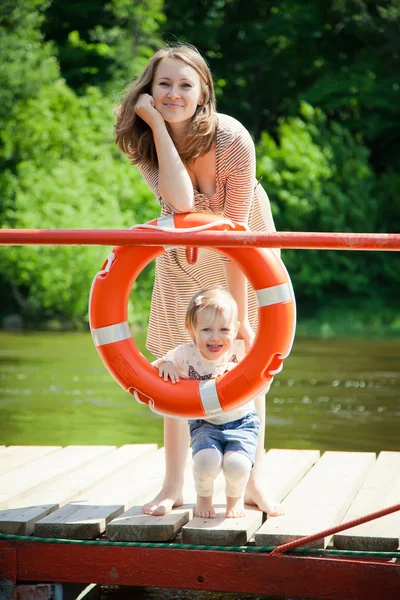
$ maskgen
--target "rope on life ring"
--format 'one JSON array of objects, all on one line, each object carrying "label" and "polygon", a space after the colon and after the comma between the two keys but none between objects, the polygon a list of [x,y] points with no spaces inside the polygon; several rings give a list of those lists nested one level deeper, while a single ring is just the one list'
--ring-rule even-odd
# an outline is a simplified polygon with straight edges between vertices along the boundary
[{"label": "rope on life ring", "polygon": [[[166,250],[161,246],[119,246],[114,249],[93,281],[89,303],[89,321],[95,345],[102,360],[113,378],[127,391],[134,395],[136,399],[149,405],[152,410],[160,414],[193,418],[211,417],[223,411],[232,410],[266,388],[283,366],[283,362],[290,352],[295,334],[296,312],[294,294],[288,273],[282,261],[272,250],[260,248],[211,248],[235,261],[242,270],[255,291],[258,302],[258,327],[255,340],[248,354],[235,368],[216,379],[200,381],[181,380],[177,386],[160,378],[157,369],[142,355],[131,336],[127,318],[129,294],[133,284],[144,267]],[[210,228],[228,231],[245,231],[244,227],[215,215],[199,213],[167,215],[138,227],[173,231],[177,229],[197,231]]]}]

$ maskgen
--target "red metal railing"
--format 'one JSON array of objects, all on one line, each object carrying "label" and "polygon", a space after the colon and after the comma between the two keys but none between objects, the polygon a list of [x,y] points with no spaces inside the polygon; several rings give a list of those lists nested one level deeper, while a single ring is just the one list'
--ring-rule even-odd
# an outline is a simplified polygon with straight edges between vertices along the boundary
[{"label": "red metal railing", "polygon": [[280,554],[299,547],[308,547],[312,542],[352,528],[354,527],[393,513],[400,511],[400,504],[396,504],[352,520],[336,525],[324,530],[322,530],[311,535],[302,537],[287,543],[277,546],[271,553],[271,555]]},{"label": "red metal railing", "polygon": [[86,230],[82,229],[60,230],[0,229],[0,245],[97,245],[112,246],[133,245],[150,246],[177,245],[195,247],[268,247],[274,248],[356,250],[396,251],[400,250],[400,234],[335,233],[303,232],[279,232],[273,233],[251,232],[237,232],[205,231],[185,233],[184,231],[169,232],[142,230]]}]

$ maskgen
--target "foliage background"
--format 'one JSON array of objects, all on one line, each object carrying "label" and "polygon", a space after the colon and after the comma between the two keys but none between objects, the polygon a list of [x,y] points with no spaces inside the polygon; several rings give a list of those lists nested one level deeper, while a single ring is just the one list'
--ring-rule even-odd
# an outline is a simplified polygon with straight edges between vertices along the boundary
[{"label": "foliage background", "polygon": [[[158,206],[138,172],[113,144],[113,111],[123,90],[161,42],[183,41],[195,44],[208,60],[214,74],[219,110],[240,119],[257,142],[258,175],[269,195],[278,230],[297,231],[398,232],[400,223],[400,0],[305,0],[301,4],[292,0],[194,0],[190,4],[181,0],[90,0],[67,3],[62,0],[3,0],[0,9],[0,221],[2,227],[51,228],[122,228],[156,217]],[[282,254],[291,274],[299,306],[300,327],[306,332],[310,320],[314,331],[327,335],[342,331],[400,331],[397,290],[400,282],[397,253],[366,252],[286,251]],[[91,282],[109,249],[61,247],[4,247],[0,249],[1,318],[17,311],[28,327],[87,327],[87,300]],[[145,326],[152,280],[152,267],[142,275],[133,296],[132,315],[137,326]]]}]

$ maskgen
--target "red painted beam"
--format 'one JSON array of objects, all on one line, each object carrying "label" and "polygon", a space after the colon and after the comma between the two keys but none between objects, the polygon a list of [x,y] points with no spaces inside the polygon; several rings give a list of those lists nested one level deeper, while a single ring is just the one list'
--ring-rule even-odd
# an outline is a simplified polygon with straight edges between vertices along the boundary
[{"label": "red painted beam", "polygon": [[205,247],[257,247],[313,249],[360,250],[400,250],[400,234],[333,233],[307,232],[280,232],[274,233],[250,232],[224,232],[206,231],[186,233],[180,232],[167,233],[162,231],[136,230],[56,230],[0,229],[0,245],[103,245],[107,246],[130,245],[156,246],[173,245]]},{"label": "red painted beam", "polygon": [[261,594],[314,598],[329,600],[398,600],[400,596],[400,565],[389,562],[352,560],[324,557],[283,556],[234,552],[132,547],[18,542],[0,542],[0,549],[5,544],[14,545],[18,553],[18,581],[94,583],[109,585],[113,584],[134,586],[206,590],[238,593]]},{"label": "red painted beam", "polygon": [[0,547],[0,585],[6,583],[15,583],[17,576],[17,552],[15,548]]}]

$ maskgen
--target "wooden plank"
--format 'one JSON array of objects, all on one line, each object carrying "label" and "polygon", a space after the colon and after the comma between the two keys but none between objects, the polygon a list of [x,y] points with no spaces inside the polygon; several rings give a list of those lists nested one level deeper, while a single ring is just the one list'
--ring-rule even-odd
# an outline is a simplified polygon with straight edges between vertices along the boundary
[{"label": "wooden plank", "polygon": [[155,452],[157,448],[156,444],[138,444],[136,445],[125,445],[117,450],[112,446],[109,453],[80,468],[75,471],[57,476],[42,485],[39,490],[34,491],[23,498],[15,501],[11,508],[0,510],[0,532],[18,535],[31,535],[34,530],[34,524],[39,520],[60,507],[76,498],[109,476],[114,474],[127,465],[136,461],[141,455]]},{"label": "wooden plank", "polygon": [[163,516],[152,516],[143,514],[142,509],[143,502],[134,506],[119,516],[113,519],[106,527],[106,536],[113,541],[158,542],[164,542],[173,539],[185,523],[187,523],[193,514],[193,504],[185,504],[172,510],[171,512]]},{"label": "wooden plank", "polygon": [[35,492],[29,497],[34,501],[40,500],[44,496],[47,501],[62,501],[65,505],[70,499],[78,497],[89,492],[90,488],[100,484],[108,479],[124,468],[131,468],[137,459],[149,456],[157,451],[157,444],[133,444],[131,445],[125,445],[116,450],[112,446],[109,453],[82,467],[69,473],[61,475],[52,479],[37,492]]},{"label": "wooden plank", "polygon": [[142,509],[143,504],[151,500],[154,494],[154,490],[149,490],[141,496],[137,503],[128,510],[108,523],[106,529],[106,534],[108,538],[114,541],[138,541],[142,542],[149,541],[158,542],[170,540],[179,532],[183,525],[189,521],[193,516],[193,511],[196,500],[196,496],[192,472],[192,459],[190,458],[187,463],[184,476],[184,486],[183,493],[184,503],[182,506],[175,508],[168,514],[161,516],[155,516],[143,514]]},{"label": "wooden plank", "polygon": [[37,522],[34,529],[35,535],[42,537],[51,537],[69,539],[92,539],[102,534],[108,522],[135,504],[140,497],[148,490],[155,490],[161,485],[164,473],[164,450],[162,449],[136,461],[136,464],[123,469],[118,473],[108,478],[84,494],[80,495],[76,501],[66,505]]},{"label": "wooden plank", "polygon": [[[263,520],[263,514],[255,507],[246,505],[246,517],[237,519],[225,518],[226,511],[224,491],[224,486],[215,496],[215,506],[217,515],[215,519],[207,519],[195,517],[186,525],[182,529],[182,543],[202,545],[245,545],[259,528]],[[285,450],[271,449],[265,455],[262,467],[262,477],[265,482],[265,486],[271,498],[280,502],[319,458],[319,450]]]},{"label": "wooden plank", "polygon": [[0,454],[0,474],[10,471],[22,465],[26,464],[55,451],[61,450],[62,446],[11,446],[6,448],[5,452]]},{"label": "wooden plank", "polygon": [[[381,452],[374,466],[342,521],[349,521],[398,503],[400,496],[400,452]],[[352,528],[334,536],[334,545],[339,549],[373,551],[394,551],[399,548],[400,530],[400,511],[367,523]]]},{"label": "wooden plank", "polygon": [[262,512],[253,506],[246,506],[246,516],[238,519],[230,518],[226,518],[226,505],[218,503],[214,504],[216,514],[216,518],[212,519],[205,519],[198,517],[194,517],[182,529],[182,542],[186,544],[207,545],[220,545],[224,546],[235,545],[245,545],[257,529],[261,526],[263,516]]},{"label": "wooden plank", "polygon": [[110,447],[104,446],[80,446],[69,446],[59,451],[55,451],[32,462],[21,466],[11,471],[0,475],[0,508],[11,508],[14,502],[21,498],[26,497],[29,493],[38,488],[51,478],[70,471],[97,458],[97,457],[110,451]]},{"label": "wooden plank", "polygon": [[263,466],[263,479],[265,479],[265,486],[270,497],[275,498],[276,502],[281,502],[320,458],[320,452],[317,450],[301,450],[271,449],[266,454]]},{"label": "wooden plank", "polygon": [[[283,502],[285,514],[277,519],[269,518],[255,534],[255,541],[257,545],[273,546],[285,543],[312,534],[341,522],[344,515],[360,488],[368,473],[375,463],[375,453],[368,453],[326,452],[318,462],[305,476]],[[315,541],[311,546],[319,548],[326,548],[331,536],[324,539]]]}]

